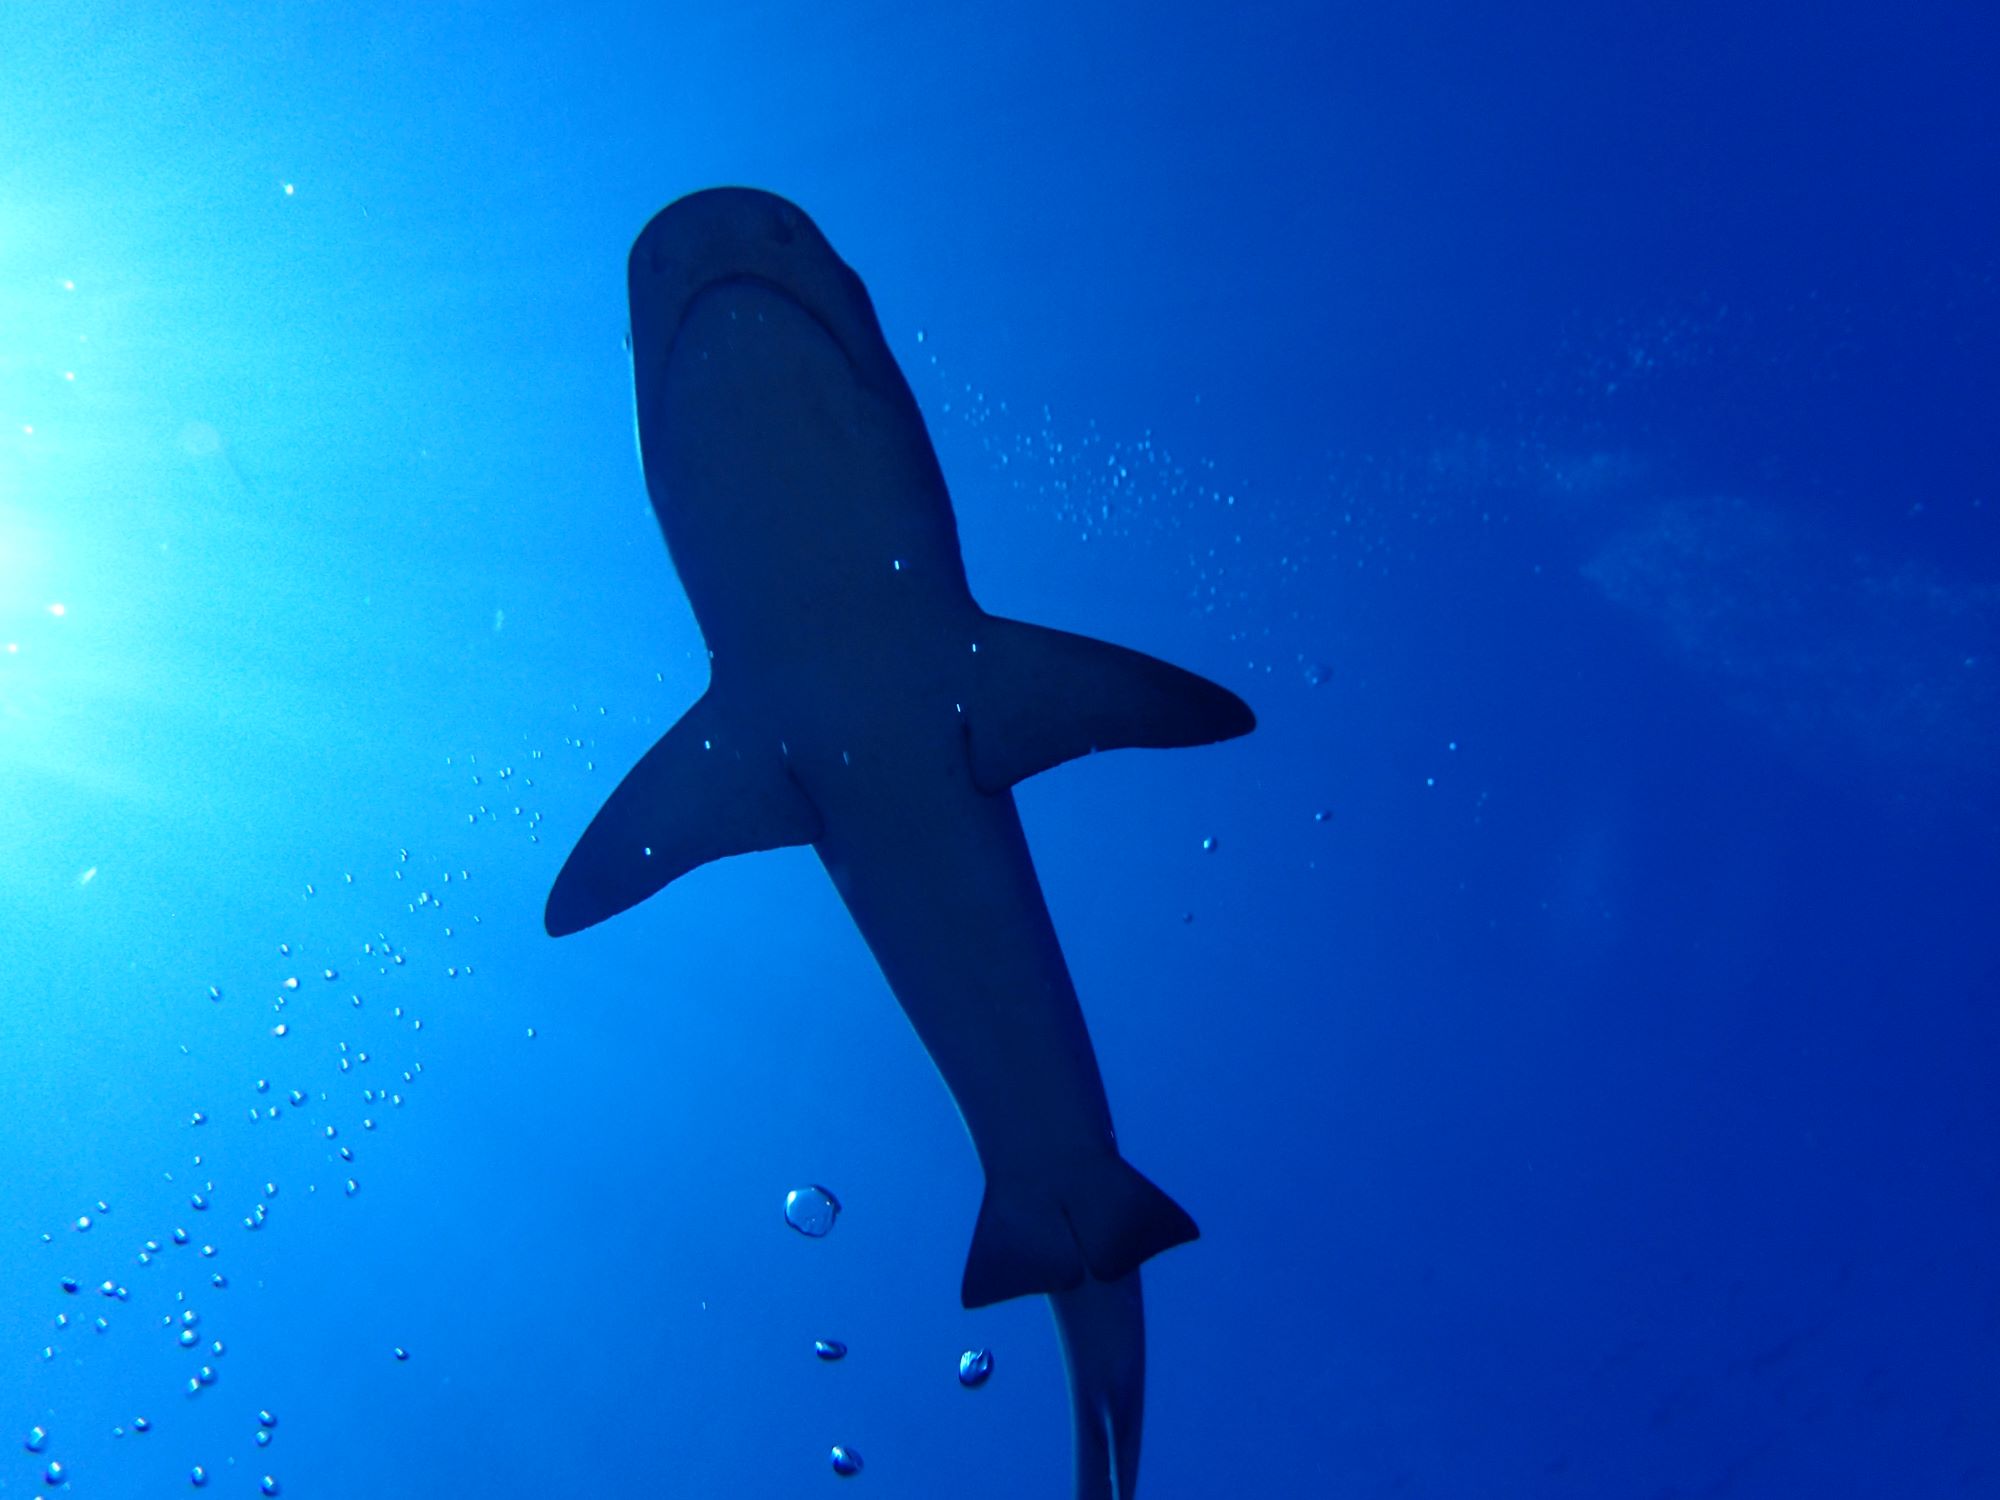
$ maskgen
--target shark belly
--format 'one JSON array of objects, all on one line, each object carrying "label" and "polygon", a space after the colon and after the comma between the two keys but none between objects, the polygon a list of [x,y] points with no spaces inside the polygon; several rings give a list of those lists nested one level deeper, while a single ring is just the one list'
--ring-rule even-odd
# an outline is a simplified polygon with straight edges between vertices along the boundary
[{"label": "shark belly", "polygon": [[[981,789],[963,715],[927,710],[892,684],[853,670],[844,675],[848,712],[815,721],[791,715],[785,768],[818,819],[813,847],[960,1112],[985,1176],[985,1192],[961,1291],[967,1307],[1122,1277],[1146,1257],[1197,1235],[1191,1219],[1120,1156],[1094,1050],[1010,789]],[[936,656],[913,646],[903,657],[902,684],[939,680]]]},{"label": "shark belly", "polygon": [[843,768],[801,781],[825,821],[826,833],[814,846],[894,994],[949,1089],[988,1177],[1064,1178],[1095,1156],[1117,1154],[1110,1115],[1088,1029],[1041,889],[1012,793],[982,794],[966,778],[922,778],[893,763],[872,773]]}]

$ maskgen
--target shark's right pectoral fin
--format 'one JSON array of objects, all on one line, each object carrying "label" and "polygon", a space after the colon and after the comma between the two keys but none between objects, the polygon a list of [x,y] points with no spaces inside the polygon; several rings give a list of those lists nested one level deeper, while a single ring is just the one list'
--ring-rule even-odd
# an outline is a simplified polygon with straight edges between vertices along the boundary
[{"label": "shark's right pectoral fin", "polygon": [[1212,743],[1245,734],[1255,727],[1254,714],[1237,695],[1207,679],[1147,655],[1092,638],[989,615],[981,623],[966,714],[973,781],[983,791],[994,794],[1065,761],[1097,751],[1131,747],[1172,748]]},{"label": "shark's right pectoral fin", "polygon": [[697,702],[627,775],[593,819],[558,875],[545,909],[545,930],[558,937],[589,927],[631,907],[690,870],[727,856],[814,842],[820,835],[820,816],[788,771],[777,746],[747,745],[730,733],[710,694]]},{"label": "shark's right pectoral fin", "polygon": [[1021,1176],[989,1176],[962,1282],[962,1304],[971,1309],[1021,1295],[1054,1293],[1074,1289],[1089,1276],[1101,1281],[1117,1281],[1155,1254],[1198,1237],[1199,1230],[1186,1212],[1114,1151],[1093,1158],[1061,1186]]}]

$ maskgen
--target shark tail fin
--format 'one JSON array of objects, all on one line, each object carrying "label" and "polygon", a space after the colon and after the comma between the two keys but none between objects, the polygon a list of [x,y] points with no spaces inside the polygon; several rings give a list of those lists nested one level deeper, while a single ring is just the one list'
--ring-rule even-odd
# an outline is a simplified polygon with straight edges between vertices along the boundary
[{"label": "shark tail fin", "polygon": [[1074,1447],[1073,1500],[1135,1500],[1143,1420],[1146,1350],[1141,1274],[1137,1269],[1112,1283],[1088,1278],[1075,1288],[1049,1297],[1064,1354],[1073,1415]]},{"label": "shark tail fin", "polygon": [[727,856],[813,842],[821,835],[818,812],[788,772],[778,747],[748,744],[731,732],[710,691],[641,758],[600,809],[565,862],[546,903],[544,925],[552,937],[576,932],[622,912],[696,867]]},{"label": "shark tail fin", "polygon": [[971,1309],[1022,1295],[1071,1291],[1089,1277],[1108,1282],[1123,1277],[1153,1255],[1198,1237],[1198,1229],[1183,1209],[1121,1157],[1109,1152],[1093,1158],[1090,1167],[1055,1189],[1013,1176],[989,1177],[962,1282],[962,1304]]},{"label": "shark tail fin", "polygon": [[1091,638],[988,615],[981,622],[966,713],[973,779],[982,792],[996,793],[1067,760],[1101,750],[1136,747],[1171,748],[1211,743],[1245,734],[1255,727],[1255,715],[1238,696],[1217,684],[1153,657]]}]

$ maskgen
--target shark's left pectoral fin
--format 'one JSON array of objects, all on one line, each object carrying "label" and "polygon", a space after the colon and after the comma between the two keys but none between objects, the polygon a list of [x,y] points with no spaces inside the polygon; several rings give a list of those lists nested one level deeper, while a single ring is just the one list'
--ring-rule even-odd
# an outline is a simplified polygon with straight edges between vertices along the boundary
[{"label": "shark's left pectoral fin", "polygon": [[972,701],[965,706],[974,784],[993,794],[1065,761],[1097,751],[1131,747],[1170,748],[1207,744],[1243,735],[1256,726],[1253,712],[1237,695],[1211,681],[1147,655],[1095,639],[989,615],[982,622],[974,656]]},{"label": "shark's left pectoral fin", "polygon": [[631,907],[695,867],[731,855],[811,843],[821,835],[819,814],[789,773],[777,746],[747,745],[731,734],[711,692],[694,705],[627,775],[588,826],[556,880],[545,909],[545,930],[558,937],[589,927]]}]

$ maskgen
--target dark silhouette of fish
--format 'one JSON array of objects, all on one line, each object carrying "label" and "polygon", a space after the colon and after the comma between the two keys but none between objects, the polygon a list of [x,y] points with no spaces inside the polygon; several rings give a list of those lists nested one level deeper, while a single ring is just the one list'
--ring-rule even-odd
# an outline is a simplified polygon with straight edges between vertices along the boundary
[{"label": "dark silhouette of fish", "polygon": [[1009,789],[1030,775],[1100,749],[1204,745],[1250,731],[1253,713],[1227,689],[1133,650],[984,613],[967,586],[950,498],[917,405],[883,337],[864,287],[801,209],[767,192],[725,187],[681,198],[648,223],[629,255],[631,342],[640,453],[652,504],[711,656],[709,689],[628,774],[582,835],[550,892],[544,922],[556,937],[605,921],[711,859],[786,846],[812,845],[956,1102],[985,1172],[985,1192],[961,1286],[968,1308],[1027,1294],[1050,1295],[1067,1361],[1077,1424],[1077,1496],[1132,1500],[1136,1478],[1145,1366],[1140,1263],[1198,1234],[1192,1219],[1120,1156],[1096,1059]]}]

